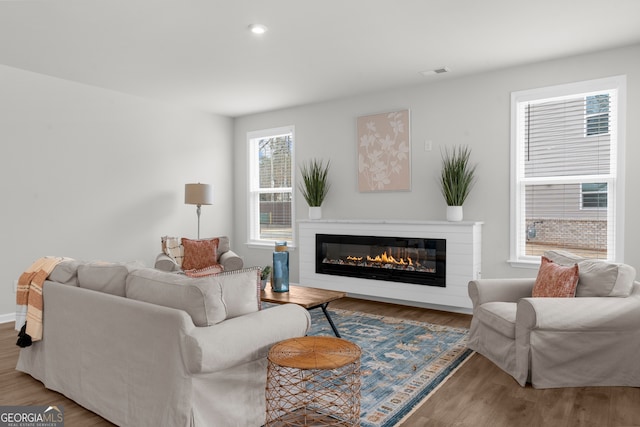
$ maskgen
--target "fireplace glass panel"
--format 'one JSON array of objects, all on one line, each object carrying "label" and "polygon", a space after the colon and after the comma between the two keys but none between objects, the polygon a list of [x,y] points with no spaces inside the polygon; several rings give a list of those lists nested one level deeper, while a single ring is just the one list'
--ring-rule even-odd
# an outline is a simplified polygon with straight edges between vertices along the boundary
[{"label": "fireplace glass panel", "polygon": [[379,280],[401,282],[444,287],[446,274],[446,240],[440,239],[367,236],[316,234],[316,273],[323,274],[329,274]]}]

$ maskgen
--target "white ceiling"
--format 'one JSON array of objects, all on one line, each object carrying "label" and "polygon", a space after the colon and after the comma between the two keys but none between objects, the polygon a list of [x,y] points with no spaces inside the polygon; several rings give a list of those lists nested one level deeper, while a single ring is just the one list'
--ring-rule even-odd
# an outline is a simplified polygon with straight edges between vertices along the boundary
[{"label": "white ceiling", "polygon": [[[233,117],[264,111],[430,81],[640,42],[640,0],[249,0],[0,0],[0,64]],[[251,23],[264,23],[270,30],[258,38],[246,29]],[[419,72],[446,66],[452,70],[447,74],[424,76]]]}]

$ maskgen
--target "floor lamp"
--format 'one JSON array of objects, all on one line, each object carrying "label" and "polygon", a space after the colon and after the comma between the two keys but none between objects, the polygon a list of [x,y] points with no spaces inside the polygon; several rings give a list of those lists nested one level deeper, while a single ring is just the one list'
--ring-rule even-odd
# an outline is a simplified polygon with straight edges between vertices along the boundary
[{"label": "floor lamp", "polygon": [[213,188],[210,184],[192,183],[190,184],[185,184],[185,204],[197,205],[198,229],[198,240],[200,237],[200,221],[201,205],[211,205],[213,202]]}]

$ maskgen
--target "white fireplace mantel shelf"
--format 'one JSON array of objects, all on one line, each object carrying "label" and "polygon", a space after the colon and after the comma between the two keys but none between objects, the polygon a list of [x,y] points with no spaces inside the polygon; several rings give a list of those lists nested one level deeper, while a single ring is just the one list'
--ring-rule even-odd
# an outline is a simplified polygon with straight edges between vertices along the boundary
[{"label": "white fireplace mantel shelf", "polygon": [[379,224],[387,224],[410,225],[434,225],[439,226],[443,225],[457,227],[455,226],[464,227],[468,227],[471,225],[482,225],[484,222],[472,221],[443,221],[433,220],[429,221],[419,220],[391,220],[369,219],[365,220],[351,219],[320,219],[318,220],[298,220],[298,224]]},{"label": "white fireplace mantel shelf", "polygon": [[[467,290],[469,281],[480,278],[481,274],[481,234],[482,222],[472,221],[451,222],[447,221],[373,220],[341,219],[337,220],[324,219],[298,221],[300,259],[300,283],[307,286],[344,291],[353,296],[468,313],[472,307]],[[447,240],[446,287],[439,287],[321,274],[315,273],[315,260],[316,234],[339,234],[390,237],[442,238]]]}]

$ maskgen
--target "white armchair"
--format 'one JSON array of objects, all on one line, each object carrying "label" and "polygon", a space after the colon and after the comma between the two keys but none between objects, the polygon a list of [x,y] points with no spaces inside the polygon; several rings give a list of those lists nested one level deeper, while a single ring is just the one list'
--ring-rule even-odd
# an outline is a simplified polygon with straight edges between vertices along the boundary
[{"label": "white armchair", "polygon": [[629,265],[608,263],[574,257],[566,258],[567,253],[547,252],[547,256],[559,263],[577,262],[581,273],[575,298],[531,298],[535,279],[486,279],[470,281],[469,294],[473,303],[473,315],[468,346],[486,357],[512,376],[523,386],[529,381],[535,388],[594,386],[640,386],[640,365],[637,361],[640,353],[640,283],[634,282],[635,270]]},{"label": "white armchair", "polygon": [[[157,255],[154,268],[164,271],[182,271],[182,260],[184,253],[184,249],[180,243],[180,239],[175,237],[164,236],[161,238],[162,252]],[[243,260],[237,253],[230,249],[230,241],[228,236],[221,236],[216,238],[219,240],[217,252],[217,262],[222,265],[225,271],[232,271],[242,269],[244,265]]]}]

